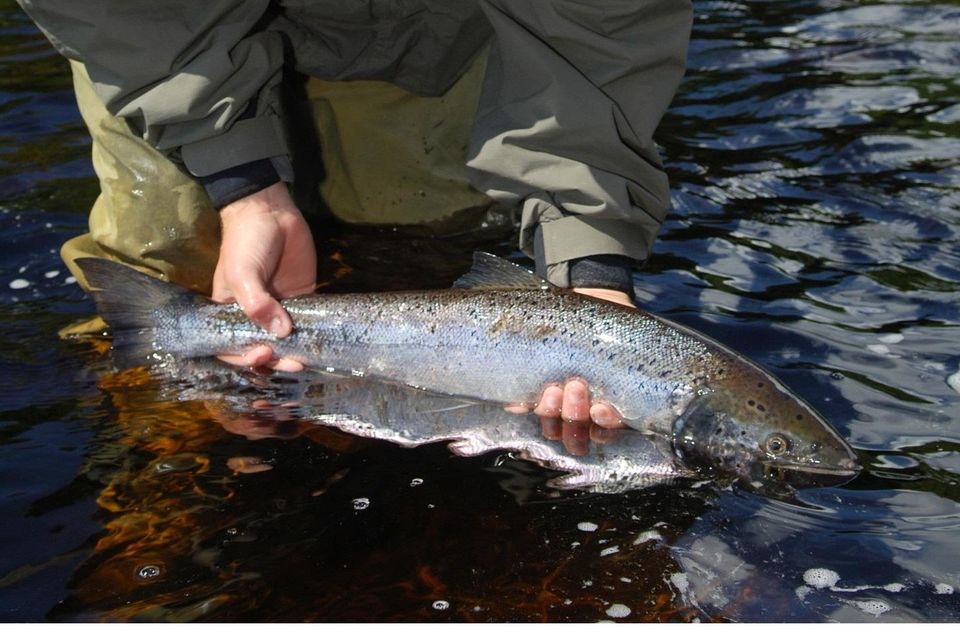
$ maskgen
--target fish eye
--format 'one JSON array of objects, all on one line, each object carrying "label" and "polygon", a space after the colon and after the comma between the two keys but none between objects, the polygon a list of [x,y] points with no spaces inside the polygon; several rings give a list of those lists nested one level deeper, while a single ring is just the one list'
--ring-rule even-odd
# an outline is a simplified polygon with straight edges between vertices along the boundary
[{"label": "fish eye", "polygon": [[789,448],[789,440],[784,436],[776,433],[769,436],[764,443],[764,450],[769,454],[775,456],[781,455],[787,452]]}]

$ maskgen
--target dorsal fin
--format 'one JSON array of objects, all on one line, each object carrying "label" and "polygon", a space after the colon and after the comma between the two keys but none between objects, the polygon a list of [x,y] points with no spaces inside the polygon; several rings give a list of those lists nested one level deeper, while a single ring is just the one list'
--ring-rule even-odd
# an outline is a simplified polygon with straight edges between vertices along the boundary
[{"label": "dorsal fin", "polygon": [[453,288],[488,289],[535,289],[544,290],[554,287],[533,273],[509,261],[485,252],[474,252],[473,257],[473,264],[471,270],[462,276],[453,284]]}]

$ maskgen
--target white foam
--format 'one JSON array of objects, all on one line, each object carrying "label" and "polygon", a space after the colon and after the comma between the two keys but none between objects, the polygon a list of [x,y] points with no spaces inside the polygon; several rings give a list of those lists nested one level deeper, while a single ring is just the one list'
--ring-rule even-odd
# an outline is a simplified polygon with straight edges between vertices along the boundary
[{"label": "white foam", "polygon": [[960,393],[960,369],[957,372],[947,377],[946,382],[952,389],[958,393]]},{"label": "white foam", "polygon": [[52,270],[44,273],[44,277],[48,279],[51,279],[56,277],[60,274],[60,270]]},{"label": "white foam", "polygon": [[891,610],[891,606],[884,602],[879,600],[867,600],[865,601],[853,601],[853,604],[862,611],[877,617]]},{"label": "white foam", "polygon": [[803,574],[803,579],[806,584],[817,589],[829,588],[833,588],[839,580],[839,574],[831,570],[823,568],[813,568],[808,570]]},{"label": "white foam", "polygon": [[877,338],[880,342],[888,344],[898,344],[904,340],[904,335],[899,333],[895,334],[888,334],[880,336]]},{"label": "white foam", "polygon": [[686,593],[689,588],[689,579],[687,575],[681,572],[671,574],[670,581],[681,593]]},{"label": "white foam", "polygon": [[626,605],[618,603],[613,603],[606,611],[607,615],[612,618],[623,618],[627,616],[631,613],[631,609]]},{"label": "white foam", "polygon": [[801,585],[795,589],[795,593],[799,600],[804,600],[808,594],[814,591],[810,586],[805,585]]},{"label": "white foam", "polygon": [[891,352],[888,346],[883,344],[872,344],[867,346],[867,349],[879,355],[887,355]]},{"label": "white foam", "polygon": [[906,586],[901,583],[891,583],[884,586],[883,589],[889,592],[898,593],[906,589]]},{"label": "white foam", "polygon": [[935,592],[938,594],[945,595],[954,594],[954,589],[951,585],[944,583],[938,583],[935,587]]},{"label": "white foam", "polygon": [[663,539],[660,533],[656,531],[652,530],[648,530],[640,533],[633,543],[635,545],[639,545],[649,541],[660,541]]},{"label": "white foam", "polygon": [[16,290],[24,289],[30,286],[31,284],[29,281],[21,278],[17,278],[9,283],[9,288]]},{"label": "white foam", "polygon": [[584,521],[586,522],[581,522],[577,524],[577,528],[581,531],[588,532],[592,532],[598,530],[598,525],[594,523]]},{"label": "white foam", "polygon": [[620,551],[619,546],[611,546],[600,551],[600,555],[601,557],[617,553]]}]

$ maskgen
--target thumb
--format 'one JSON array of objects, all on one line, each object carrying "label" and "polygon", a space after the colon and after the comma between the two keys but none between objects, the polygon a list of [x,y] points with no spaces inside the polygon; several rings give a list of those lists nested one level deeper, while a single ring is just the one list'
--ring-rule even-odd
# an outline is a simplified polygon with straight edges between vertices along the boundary
[{"label": "thumb", "polygon": [[286,338],[292,331],[292,322],[289,315],[279,302],[270,295],[261,282],[249,278],[244,283],[235,294],[236,300],[247,317],[260,327],[279,338]]}]

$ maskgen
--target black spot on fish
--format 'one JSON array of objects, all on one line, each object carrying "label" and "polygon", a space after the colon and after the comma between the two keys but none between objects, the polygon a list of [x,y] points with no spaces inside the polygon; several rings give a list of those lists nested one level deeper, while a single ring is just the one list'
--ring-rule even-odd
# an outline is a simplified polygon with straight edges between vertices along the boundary
[{"label": "black spot on fish", "polygon": [[763,412],[767,411],[763,404],[758,404],[757,407],[758,411]]},{"label": "black spot on fish", "polygon": [[756,405],[756,403],[755,401],[751,399],[752,400],[748,400],[747,404],[752,407]]}]

